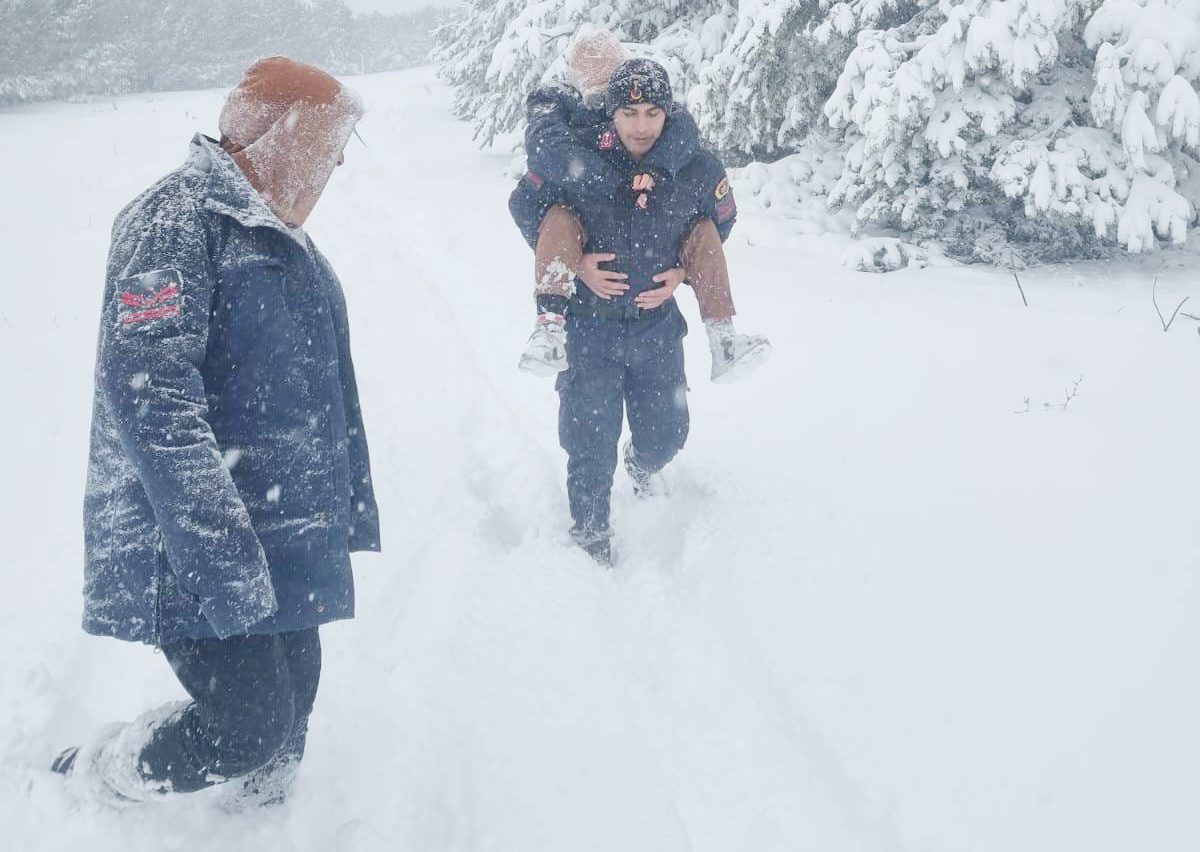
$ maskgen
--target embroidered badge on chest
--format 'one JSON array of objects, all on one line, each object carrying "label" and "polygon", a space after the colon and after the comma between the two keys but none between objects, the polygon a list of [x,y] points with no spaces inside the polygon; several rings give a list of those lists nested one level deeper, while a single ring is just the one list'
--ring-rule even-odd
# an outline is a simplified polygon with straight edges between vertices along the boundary
[{"label": "embroidered badge on chest", "polygon": [[177,269],[161,269],[119,280],[117,288],[118,308],[118,322],[125,327],[156,325],[160,321],[179,316],[182,305],[183,278]]},{"label": "embroidered badge on chest", "polygon": [[599,139],[599,148],[602,150],[610,150],[614,148],[616,139],[616,136],[614,132],[610,130],[605,130],[601,135]]}]

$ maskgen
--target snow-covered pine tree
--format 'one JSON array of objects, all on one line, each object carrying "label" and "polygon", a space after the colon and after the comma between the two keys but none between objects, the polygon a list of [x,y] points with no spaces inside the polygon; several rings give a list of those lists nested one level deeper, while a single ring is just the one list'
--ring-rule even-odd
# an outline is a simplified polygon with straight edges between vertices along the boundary
[{"label": "snow-covered pine tree", "polygon": [[0,0],[0,104],[53,98],[233,84],[250,63],[270,54],[282,54],[320,65],[337,74],[394,68],[414,64],[403,59],[427,53],[427,35],[413,30],[432,19],[428,12],[423,17],[353,17],[342,0],[261,0],[248,6],[243,0],[193,0],[187,3],[164,3],[159,0]]},{"label": "snow-covered pine tree", "polygon": [[798,149],[815,127],[824,124],[821,108],[832,91],[850,45],[846,40],[830,39],[817,42],[810,32],[820,13],[819,0],[744,0],[737,5],[732,21],[720,22],[715,17],[707,23],[705,36],[718,44],[713,60],[705,66],[698,85],[692,90],[689,104],[708,140],[732,162],[776,159]]},{"label": "snow-covered pine tree", "polygon": [[984,258],[998,237],[1031,243],[1033,255],[1078,254],[1103,241],[1116,242],[1132,252],[1150,249],[1160,240],[1181,243],[1196,214],[1194,145],[1188,142],[1200,49],[1198,0],[920,0],[898,25],[880,26],[880,11],[893,0],[856,0],[830,5],[816,35],[852,37],[857,41],[825,110],[831,124],[845,133],[846,164],[830,203],[854,206],[859,227],[872,222],[930,236],[965,232],[975,240],[963,253]]},{"label": "snow-covered pine tree", "polygon": [[473,122],[477,138],[482,138],[483,144],[490,144],[495,135],[497,104],[506,95],[489,84],[488,75],[494,55],[510,21],[519,13],[524,0],[469,0],[459,7],[451,18],[435,30],[435,46],[430,57],[440,65],[439,76],[452,88],[453,96],[451,110],[456,117]]},{"label": "snow-covered pine tree", "polygon": [[[1131,252],[1153,249],[1159,240],[1180,244],[1186,240],[1188,227],[1196,222],[1200,204],[1200,51],[1200,0],[1105,0],[1087,22],[1083,37],[1095,53],[1095,84],[1089,100],[1096,125],[1112,133],[1102,154],[1124,164],[1123,178],[1097,188],[1083,184],[1097,234],[1108,236],[1115,227],[1117,241]],[[1074,181],[1070,168],[1090,168],[1100,152],[1088,148],[1085,140],[1055,150],[1067,164],[1056,169],[1046,161],[1051,180],[1063,171]]]},{"label": "snow-covered pine tree", "polygon": [[563,75],[567,48],[577,36],[597,28],[610,29],[636,53],[654,56],[668,66],[677,90],[676,97],[682,100],[698,75],[700,66],[719,50],[721,38],[713,36],[731,16],[727,0],[661,0],[655,3],[615,0],[598,4],[583,0],[467,0],[452,19],[438,29],[433,59],[441,63],[441,75],[454,91],[453,113],[473,122],[480,144],[489,145],[497,134],[520,128],[524,118],[524,102],[527,94],[543,82]]},{"label": "snow-covered pine tree", "polygon": [[732,161],[774,160],[801,149],[810,161],[771,172],[790,181],[821,179],[796,197],[825,193],[832,207],[854,210],[856,228],[884,227],[942,240],[959,256],[1007,263],[1014,243],[1029,260],[1088,255],[1109,244],[1137,251],[1184,241],[1200,210],[1200,0],[739,0],[667,0],[654,6],[614,0],[593,7],[580,0],[468,0],[458,17],[438,34],[443,73],[454,88],[456,113],[473,121],[483,143],[520,125],[527,91],[561,70],[565,48],[576,34],[601,25],[670,65],[680,99],[686,94],[708,140]]},{"label": "snow-covered pine tree", "polygon": [[0,104],[40,99],[48,96],[50,85],[45,78],[52,61],[46,56],[47,35],[61,42],[58,31],[62,28],[52,5],[36,0],[0,0]]}]

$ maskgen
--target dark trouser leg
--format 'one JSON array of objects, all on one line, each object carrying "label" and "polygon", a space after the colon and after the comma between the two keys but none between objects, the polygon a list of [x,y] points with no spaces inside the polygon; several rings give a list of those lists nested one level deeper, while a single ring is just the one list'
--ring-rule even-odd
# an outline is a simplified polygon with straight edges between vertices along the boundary
[{"label": "dark trouser leg", "polygon": [[616,362],[606,362],[576,366],[563,373],[558,382],[560,399],[559,432],[561,446],[568,454],[568,493],[572,517],[577,530],[604,531],[608,529],[611,490],[617,458],[617,445],[621,432],[624,368]]},{"label": "dark trouser leg", "polygon": [[308,724],[317,691],[321,666],[321,647],[318,631],[314,629],[281,634],[284,652],[292,682],[294,721],[291,734],[276,754],[267,763],[243,777],[237,801],[229,803],[234,808],[268,805],[281,803],[286,797],[294,780],[305,749]]},{"label": "dark trouser leg", "polygon": [[[178,792],[192,792],[250,772],[269,762],[292,740],[298,725],[306,726],[320,671],[319,641],[316,629],[275,636],[245,636],[226,639],[185,640],[163,647],[163,652],[182,685],[193,699],[191,704],[156,730],[137,761],[144,779]],[[303,750],[303,735],[299,737],[299,750]]]},{"label": "dark trouser leg", "polygon": [[651,473],[656,472],[669,463],[684,445],[688,436],[690,420],[687,404],[687,391],[682,340],[678,338],[663,340],[652,337],[636,341],[629,349],[629,366],[626,374],[625,395],[635,460],[638,466]]}]

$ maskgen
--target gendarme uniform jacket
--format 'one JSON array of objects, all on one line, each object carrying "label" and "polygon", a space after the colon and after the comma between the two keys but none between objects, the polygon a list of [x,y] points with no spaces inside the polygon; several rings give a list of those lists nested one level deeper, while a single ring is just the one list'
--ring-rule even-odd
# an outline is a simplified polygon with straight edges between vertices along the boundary
[{"label": "gendarme uniform jacket", "polygon": [[274,216],[231,158],[213,140],[197,135],[184,166],[163,178],[118,215],[113,229],[99,337],[85,515],[86,562],[84,629],[91,633],[162,645],[185,638],[287,632],[354,615],[350,551],[379,549],[378,519],[350,350],[345,302],[335,273],[303,232],[287,228]]},{"label": "gendarme uniform jacket", "polygon": [[[638,294],[658,286],[652,276],[678,265],[682,240],[699,218],[712,218],[723,240],[730,234],[736,218],[736,208],[725,170],[715,155],[700,146],[692,120],[683,108],[672,109],[662,136],[642,161],[634,161],[625,151],[611,122],[583,106],[577,93],[565,87],[545,87],[530,96],[526,140],[530,167],[509,198],[510,213],[529,243],[536,244],[540,220],[551,204],[567,204],[580,215],[588,238],[585,252],[614,252],[618,258],[607,267],[628,274],[629,291],[604,305],[606,312],[632,305]],[[639,208],[629,187],[635,174],[649,171],[659,177],[647,208]],[[600,300],[580,284],[570,306],[572,311],[590,312]],[[673,301],[659,310],[674,309]]]}]

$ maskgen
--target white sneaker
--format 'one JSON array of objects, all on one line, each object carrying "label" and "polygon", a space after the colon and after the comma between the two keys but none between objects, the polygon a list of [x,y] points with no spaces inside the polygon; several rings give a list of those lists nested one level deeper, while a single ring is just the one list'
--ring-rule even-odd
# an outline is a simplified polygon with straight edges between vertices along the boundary
[{"label": "white sneaker", "polygon": [[546,313],[540,315],[519,362],[519,370],[541,377],[553,376],[567,369],[567,363],[565,347],[566,336],[565,329],[565,318],[558,314]]},{"label": "white sneaker", "polygon": [[705,323],[712,356],[711,380],[716,383],[729,383],[744,377],[770,358],[772,351],[771,343],[765,336],[741,334],[734,332],[732,320],[724,319]]}]

